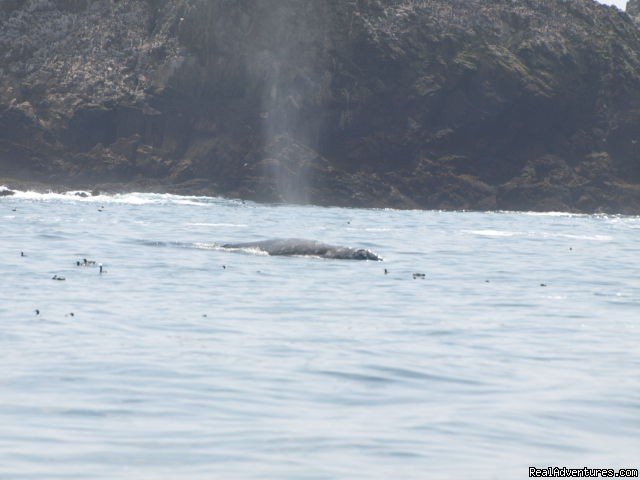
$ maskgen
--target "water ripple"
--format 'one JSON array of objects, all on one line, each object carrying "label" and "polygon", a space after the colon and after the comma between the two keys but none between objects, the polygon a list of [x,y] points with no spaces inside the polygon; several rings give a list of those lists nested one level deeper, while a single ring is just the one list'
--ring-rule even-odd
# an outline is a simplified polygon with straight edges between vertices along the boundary
[{"label": "water ripple", "polygon": [[[266,479],[519,478],[534,464],[632,466],[639,450],[640,366],[638,310],[640,303],[640,278],[634,270],[640,250],[640,217],[546,214],[398,211],[260,205],[217,199],[146,194],[87,197],[23,192],[0,203],[18,211],[2,216],[0,318],[0,479],[217,478]],[[214,242],[284,237],[321,239],[332,244],[363,245],[385,253],[385,264],[316,261],[305,257],[291,261],[260,255],[230,255]],[[75,265],[84,257],[103,264],[108,273]],[[65,282],[52,281],[54,273],[66,277]],[[425,273],[424,280],[413,279],[413,273]]]}]

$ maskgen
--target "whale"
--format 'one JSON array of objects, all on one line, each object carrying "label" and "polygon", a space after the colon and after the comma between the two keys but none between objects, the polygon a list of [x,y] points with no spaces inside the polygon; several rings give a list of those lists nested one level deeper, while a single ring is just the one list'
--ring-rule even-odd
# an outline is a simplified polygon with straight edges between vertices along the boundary
[{"label": "whale", "polygon": [[352,260],[363,260],[382,261],[382,258],[370,250],[345,247],[332,245],[313,240],[289,238],[287,239],[274,239],[262,241],[241,243],[231,243],[223,244],[221,248],[236,250],[258,250],[266,253],[271,256],[311,256],[329,259]]}]

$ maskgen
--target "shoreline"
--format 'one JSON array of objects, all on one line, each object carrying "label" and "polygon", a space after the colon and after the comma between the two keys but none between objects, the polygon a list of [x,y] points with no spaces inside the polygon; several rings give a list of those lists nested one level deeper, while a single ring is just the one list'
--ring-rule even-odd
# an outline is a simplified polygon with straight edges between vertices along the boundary
[{"label": "shoreline", "polygon": [[[0,177],[0,187],[5,187],[10,191],[35,192],[41,194],[53,193],[58,194],[66,194],[70,192],[87,192],[90,196],[140,193],[151,194],[166,194],[187,197],[197,197],[220,198],[233,201],[248,201],[263,205],[287,205],[312,206],[332,208],[379,209],[429,211],[472,213],[511,213],[534,214],[591,215],[609,215],[635,217],[640,216],[640,212],[617,212],[602,208],[597,211],[591,212],[572,210],[522,210],[505,208],[497,209],[478,209],[432,208],[409,206],[401,207],[394,205],[383,206],[373,205],[372,206],[310,203],[301,204],[286,202],[263,201],[251,198],[231,197],[216,191],[212,188],[204,186],[207,182],[203,181],[192,181],[179,184],[172,184],[160,182],[94,182],[47,182],[40,180],[26,180],[4,177]],[[12,198],[11,194],[3,198]]]},{"label": "shoreline", "polygon": [[10,190],[29,191],[40,193],[66,193],[71,191],[98,192],[102,194],[111,194],[146,193],[169,194],[185,196],[199,196],[222,197],[222,195],[213,191],[213,189],[180,184],[174,185],[161,182],[50,182],[39,180],[25,180],[6,177],[0,177],[0,185]]}]

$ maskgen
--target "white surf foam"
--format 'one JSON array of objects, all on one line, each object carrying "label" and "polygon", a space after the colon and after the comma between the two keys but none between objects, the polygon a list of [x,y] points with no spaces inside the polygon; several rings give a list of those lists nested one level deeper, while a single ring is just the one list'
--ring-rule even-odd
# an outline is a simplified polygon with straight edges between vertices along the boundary
[{"label": "white surf foam", "polygon": [[465,233],[479,236],[492,237],[510,237],[523,234],[521,232],[517,232],[496,230],[464,230],[463,233]]},{"label": "white surf foam", "polygon": [[603,235],[583,235],[560,233],[538,232],[534,231],[524,232],[511,231],[491,230],[463,230],[462,233],[486,237],[522,237],[546,239],[558,239],[579,240],[603,242],[608,242],[613,240],[613,236]]},{"label": "white surf foam", "polygon": [[185,225],[189,226],[208,227],[218,227],[239,228],[247,228],[250,226],[246,224],[221,223],[188,223]]},{"label": "white surf foam", "polygon": [[35,201],[48,202],[56,201],[61,202],[81,202],[105,204],[154,205],[168,204],[177,205],[205,206],[230,201],[217,197],[195,196],[183,196],[170,194],[144,193],[135,192],[131,193],[115,194],[106,194],[92,195],[87,191],[75,190],[63,192],[49,192],[45,193],[28,190],[26,191],[15,190],[15,194],[12,198]]}]

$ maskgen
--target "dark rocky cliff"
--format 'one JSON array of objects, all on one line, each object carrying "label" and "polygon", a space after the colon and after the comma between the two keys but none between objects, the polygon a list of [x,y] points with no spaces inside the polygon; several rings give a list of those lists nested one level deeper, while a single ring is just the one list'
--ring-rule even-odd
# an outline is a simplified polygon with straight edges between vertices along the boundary
[{"label": "dark rocky cliff", "polygon": [[437,208],[608,211],[640,214],[640,31],[628,14],[585,0],[5,0],[0,3],[0,177],[37,180],[65,185],[104,182],[166,185],[177,190],[218,194],[268,201],[287,201],[345,205]]}]

